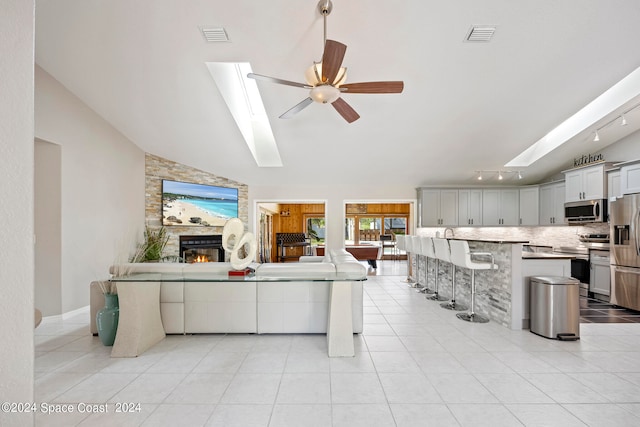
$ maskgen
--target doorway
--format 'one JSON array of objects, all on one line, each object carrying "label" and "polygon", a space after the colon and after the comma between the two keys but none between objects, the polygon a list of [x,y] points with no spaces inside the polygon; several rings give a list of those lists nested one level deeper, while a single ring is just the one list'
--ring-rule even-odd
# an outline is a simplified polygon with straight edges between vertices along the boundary
[{"label": "doorway", "polygon": [[258,262],[276,262],[297,261],[302,255],[314,255],[316,246],[324,246],[326,237],[325,201],[289,201],[285,202],[257,202],[257,224]]},{"label": "doorway", "polygon": [[396,236],[409,234],[409,228],[411,213],[411,203],[347,203],[345,209],[346,214],[345,223],[345,247],[352,245],[356,246],[367,245],[376,245],[381,246],[381,260],[406,258],[406,252],[399,253],[396,244]]}]

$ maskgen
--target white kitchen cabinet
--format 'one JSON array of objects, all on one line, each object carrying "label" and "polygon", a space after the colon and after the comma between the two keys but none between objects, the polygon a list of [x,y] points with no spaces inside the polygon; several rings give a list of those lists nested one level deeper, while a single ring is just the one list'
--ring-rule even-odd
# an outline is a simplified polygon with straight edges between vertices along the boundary
[{"label": "white kitchen cabinet", "polygon": [[519,190],[517,189],[484,189],[482,194],[483,200],[482,219],[483,225],[508,225],[517,226],[519,223]]},{"label": "white kitchen cabinet", "polygon": [[608,296],[610,296],[611,283],[610,256],[609,251],[603,251],[595,250],[590,253],[590,280],[589,291],[593,293]]},{"label": "white kitchen cabinet", "polygon": [[598,165],[565,171],[565,202],[571,202],[584,200],[601,199],[606,198],[605,164]]},{"label": "white kitchen cabinet", "polygon": [[626,165],[621,167],[620,172],[620,182],[621,190],[622,194],[627,194],[640,193],[640,163],[634,163],[636,164]]},{"label": "white kitchen cabinet", "polygon": [[482,189],[460,189],[458,192],[458,225],[461,226],[467,225],[472,226],[477,226],[482,225]]},{"label": "white kitchen cabinet", "polygon": [[616,170],[607,172],[607,178],[608,186],[607,184],[608,192],[608,196],[610,200],[614,200],[615,198],[622,197],[621,178],[620,169]]},{"label": "white kitchen cabinet", "polygon": [[564,225],[564,212],[565,190],[565,182],[560,182],[558,183],[540,185],[540,206],[539,225]]},{"label": "white kitchen cabinet", "polygon": [[420,189],[421,215],[419,227],[440,226],[454,226],[458,225],[458,189]]},{"label": "white kitchen cabinet", "polygon": [[519,189],[519,216],[520,214],[519,224],[524,226],[539,225],[539,186],[530,186],[521,188]]}]

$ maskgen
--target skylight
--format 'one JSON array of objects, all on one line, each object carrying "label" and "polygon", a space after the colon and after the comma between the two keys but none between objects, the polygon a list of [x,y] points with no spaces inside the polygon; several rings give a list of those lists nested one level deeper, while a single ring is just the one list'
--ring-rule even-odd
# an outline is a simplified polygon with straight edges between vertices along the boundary
[{"label": "skylight", "polygon": [[576,113],[566,120],[505,165],[505,167],[527,167],[582,132],[595,124],[640,94],[640,67],[624,78]]},{"label": "skylight", "polygon": [[275,139],[255,80],[246,77],[252,70],[250,64],[246,62],[205,62],[213,78],[248,146],[256,162],[259,167],[283,167]]}]

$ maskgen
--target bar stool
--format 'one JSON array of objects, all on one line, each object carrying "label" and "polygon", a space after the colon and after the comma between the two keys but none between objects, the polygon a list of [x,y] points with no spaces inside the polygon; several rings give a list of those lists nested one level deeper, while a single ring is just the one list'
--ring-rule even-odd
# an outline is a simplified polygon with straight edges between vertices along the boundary
[{"label": "bar stool", "polygon": [[428,288],[429,278],[429,259],[435,259],[435,254],[431,237],[422,236],[420,237],[421,247],[421,254],[424,255],[426,260],[425,264],[425,280],[424,287],[417,292],[423,293],[431,295],[435,292]]},{"label": "bar stool", "polygon": [[411,286],[413,282],[411,275],[412,272],[410,256],[411,249],[410,247],[411,245],[410,236],[406,235],[397,235],[397,243],[399,250],[404,251],[407,257],[408,264],[407,265],[407,278],[401,281],[407,283]]},{"label": "bar stool", "polygon": [[[475,313],[475,298],[476,294],[475,275],[475,270],[490,270],[497,269],[497,266],[494,262],[493,254],[486,252],[477,252],[471,253],[467,241],[459,240],[450,240],[451,248],[451,258],[454,264],[462,268],[466,268],[471,270],[471,301],[469,313],[460,313],[456,316],[463,320],[476,323],[487,323],[490,319]],[[476,262],[471,259],[472,254],[474,256],[487,256],[491,257],[491,262]]]},{"label": "bar stool", "polygon": [[421,240],[420,236],[415,236],[410,236],[411,242],[411,246],[415,255],[415,262],[416,266],[415,277],[415,283],[412,287],[422,289],[424,286],[420,283],[420,279],[419,275],[420,271],[419,266],[420,268],[420,256],[424,254],[422,254],[422,249]]},{"label": "bar stool", "polygon": [[446,252],[444,252],[444,256],[445,260],[451,264],[452,288],[451,295],[451,299],[447,302],[440,304],[441,307],[449,310],[458,311],[463,311],[468,309],[468,307],[456,302],[456,266],[453,261],[452,258],[451,248],[454,242],[455,241],[450,240],[446,240]]},{"label": "bar stool", "polygon": [[448,299],[446,297],[439,295],[439,267],[440,261],[450,262],[449,250],[448,243],[446,239],[438,238],[433,238],[432,240],[436,262],[435,290],[432,296],[427,296],[427,299],[438,301],[445,301]]}]

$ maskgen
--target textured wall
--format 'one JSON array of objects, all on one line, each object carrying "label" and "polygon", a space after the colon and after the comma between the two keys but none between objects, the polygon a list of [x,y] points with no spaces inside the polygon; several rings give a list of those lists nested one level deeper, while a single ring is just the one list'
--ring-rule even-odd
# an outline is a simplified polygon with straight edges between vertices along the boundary
[{"label": "textured wall", "polygon": [[[0,228],[0,257],[2,264],[0,271],[0,283],[2,287],[2,296],[0,300],[0,340],[0,395],[4,402],[32,402],[34,398],[33,390],[34,368],[34,239],[34,193],[33,189],[34,177],[34,74],[34,1],[2,1],[0,8],[0,50],[2,57],[0,65],[0,168],[2,183],[0,187],[0,216],[3,224]],[[7,413],[0,410],[0,425],[4,427],[33,425],[33,413]]]},{"label": "textured wall", "polygon": [[[475,312],[488,317],[492,320],[506,327],[511,328],[511,270],[512,256],[510,244],[504,244],[480,242],[470,242],[471,251],[486,252],[494,253],[494,261],[498,266],[498,270],[477,270],[475,274],[476,294]],[[418,272],[419,283],[427,285],[429,289],[435,289],[436,273],[436,261],[428,258],[428,269],[427,265],[427,258],[423,256],[413,256],[414,270]],[[470,301],[471,270],[455,267],[456,279],[456,302],[468,306]],[[438,293],[450,299],[452,291],[452,282],[451,278],[452,264],[440,261],[438,279]],[[419,267],[415,270],[416,261]]]},{"label": "textured wall", "polygon": [[[594,234],[609,233],[609,223],[595,223],[581,226],[553,226],[521,227],[459,227],[453,228],[455,237],[470,239],[492,239],[521,240],[530,242],[533,245],[540,245],[557,247],[560,246],[574,246],[579,244],[579,235],[584,234]],[[416,234],[423,236],[428,236],[435,237],[436,232],[440,232],[443,236],[444,228],[431,227],[429,228],[420,228]]]},{"label": "textured wall", "polygon": [[[145,157],[145,191],[146,195],[145,212],[146,224],[152,228],[160,228],[162,220],[162,179],[235,188],[238,188],[238,215],[247,229],[248,219],[248,186],[244,184],[218,176],[147,153]],[[221,234],[223,227],[185,226],[168,226],[169,241],[164,254],[168,256],[177,256],[179,251],[179,235],[200,235]]]}]

